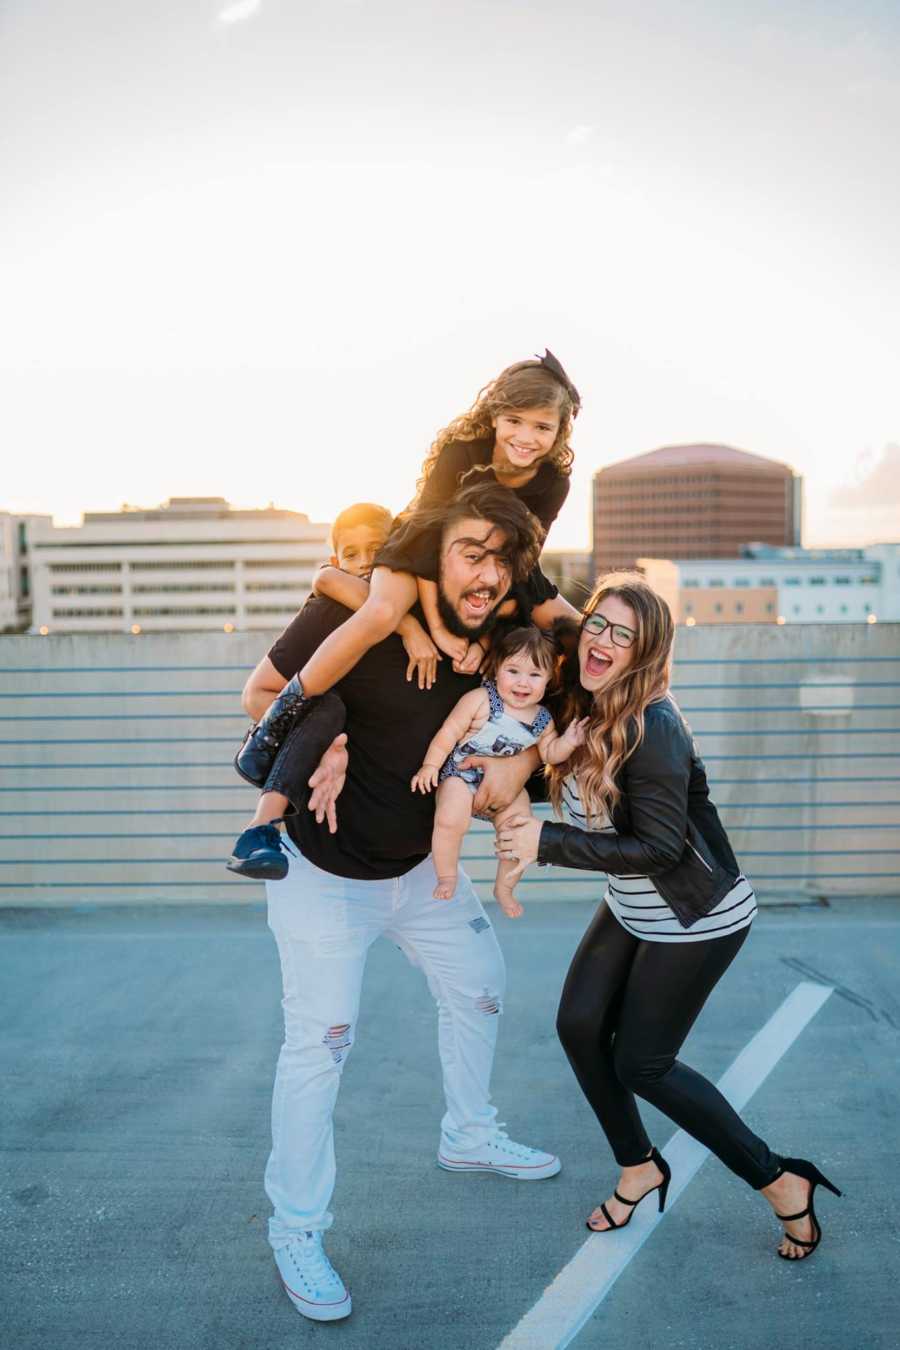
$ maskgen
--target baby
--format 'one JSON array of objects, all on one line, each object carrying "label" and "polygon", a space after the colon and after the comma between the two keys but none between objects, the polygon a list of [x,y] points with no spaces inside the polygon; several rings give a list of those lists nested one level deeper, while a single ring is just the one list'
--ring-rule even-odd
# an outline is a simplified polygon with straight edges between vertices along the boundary
[{"label": "baby", "polygon": [[[434,898],[450,899],[456,891],[459,851],[473,814],[472,799],[483,776],[483,769],[459,767],[468,756],[509,756],[536,745],[543,763],[562,764],[583,742],[588,718],[574,722],[559,736],[548,711],[540,704],[554,669],[555,647],[536,627],[519,627],[499,639],[489,657],[491,674],[482,687],[464,694],[429,745],[422,766],[411,781],[412,790],[427,793],[437,786],[436,811],[431,849],[438,880]],[[508,878],[516,864],[500,860],[493,893],[505,915],[518,919],[523,912]],[[494,823],[498,829],[507,817],[531,811],[527,794],[524,790]]]}]

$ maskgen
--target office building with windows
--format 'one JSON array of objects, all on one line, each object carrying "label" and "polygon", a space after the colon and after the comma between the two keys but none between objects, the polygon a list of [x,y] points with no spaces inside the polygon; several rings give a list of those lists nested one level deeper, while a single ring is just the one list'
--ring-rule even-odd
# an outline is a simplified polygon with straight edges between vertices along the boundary
[{"label": "office building with windows", "polygon": [[823,549],[777,548],[758,544],[744,545],[738,558],[726,560],[716,558],[681,560],[642,558],[638,564],[652,585],[670,602],[677,621],[688,624],[731,623],[814,623],[900,621],[900,543],[892,542],[856,549]]},{"label": "office building with windows", "polygon": [[595,574],[611,569],[634,566],[638,558],[702,559],[737,557],[741,543],[754,540],[774,546],[795,546],[801,543],[802,481],[788,465],[728,446],[712,444],[670,445],[600,469],[593,477],[592,518]]},{"label": "office building with windows", "polygon": [[173,498],[155,510],[126,507],[115,513],[85,513],[81,527],[56,527],[47,518],[30,532],[29,551],[33,597],[31,632],[53,632],[280,629],[292,618],[308,596],[316,567],[329,555],[329,525],[311,522],[301,513],[273,508],[254,510],[233,509],[223,498]]},{"label": "office building with windows", "polygon": [[29,545],[32,532],[51,523],[51,516],[0,512],[0,633],[23,632],[29,628],[32,614],[32,583]]}]

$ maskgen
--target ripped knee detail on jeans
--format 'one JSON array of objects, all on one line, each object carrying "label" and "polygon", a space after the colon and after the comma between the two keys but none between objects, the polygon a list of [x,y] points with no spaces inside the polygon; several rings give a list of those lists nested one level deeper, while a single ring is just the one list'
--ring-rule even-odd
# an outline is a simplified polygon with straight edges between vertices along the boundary
[{"label": "ripped knee detail on jeans", "polygon": [[475,999],[475,1006],[478,1011],[489,1016],[498,1015],[502,1013],[502,1002],[499,995],[490,991],[486,985],[482,994]]},{"label": "ripped knee detail on jeans", "polygon": [[322,1039],[322,1043],[330,1052],[335,1065],[341,1064],[346,1052],[350,1047],[352,1043],[350,1024],[338,1024],[328,1028]]}]

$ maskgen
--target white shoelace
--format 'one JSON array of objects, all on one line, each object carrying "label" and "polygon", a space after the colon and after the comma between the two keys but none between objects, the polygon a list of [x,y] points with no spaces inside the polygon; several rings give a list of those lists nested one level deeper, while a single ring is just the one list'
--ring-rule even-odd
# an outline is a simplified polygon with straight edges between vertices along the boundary
[{"label": "white shoelace", "polygon": [[342,1289],[342,1282],[325,1254],[320,1233],[309,1232],[303,1237],[296,1238],[288,1245],[292,1260],[304,1280],[318,1289],[322,1286],[329,1286],[336,1291]]},{"label": "white shoelace", "polygon": [[511,1140],[504,1127],[506,1122],[501,1122],[489,1139],[488,1143],[495,1146],[512,1155],[525,1158],[534,1154],[535,1150],[530,1147]]}]

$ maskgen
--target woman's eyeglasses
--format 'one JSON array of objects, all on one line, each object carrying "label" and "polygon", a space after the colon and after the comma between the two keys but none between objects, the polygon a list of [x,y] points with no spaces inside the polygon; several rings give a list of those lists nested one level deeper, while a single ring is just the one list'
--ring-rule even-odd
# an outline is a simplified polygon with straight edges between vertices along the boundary
[{"label": "woman's eyeglasses", "polygon": [[601,614],[593,613],[585,616],[582,622],[582,629],[594,635],[600,636],[609,629],[612,643],[626,649],[632,645],[636,637],[636,633],[627,627],[619,624],[613,624]]}]

